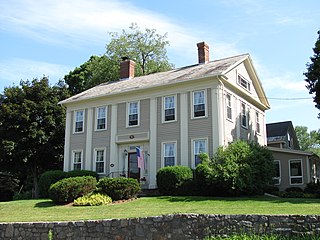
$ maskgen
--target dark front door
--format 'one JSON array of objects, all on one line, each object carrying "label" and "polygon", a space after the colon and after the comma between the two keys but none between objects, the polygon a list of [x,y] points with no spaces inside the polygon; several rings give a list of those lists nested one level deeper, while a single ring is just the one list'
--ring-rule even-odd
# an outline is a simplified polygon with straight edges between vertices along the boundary
[{"label": "dark front door", "polygon": [[137,154],[135,153],[129,153],[128,156],[128,177],[131,178],[137,179],[139,182],[140,178],[140,168],[139,170],[138,165]]}]

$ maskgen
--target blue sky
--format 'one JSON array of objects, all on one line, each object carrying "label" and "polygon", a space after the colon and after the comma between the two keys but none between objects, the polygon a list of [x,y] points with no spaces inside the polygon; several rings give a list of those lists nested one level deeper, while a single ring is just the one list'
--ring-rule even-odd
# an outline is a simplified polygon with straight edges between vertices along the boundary
[{"label": "blue sky", "polygon": [[[314,108],[314,103],[305,86],[303,73],[306,69],[306,64],[313,53],[312,49],[317,38],[317,32],[320,28],[320,1],[316,0],[303,1],[297,0],[183,0],[163,0],[159,1],[141,0],[133,1],[111,0],[41,0],[12,0],[0,2],[0,93],[7,86],[18,85],[20,80],[40,78],[44,75],[49,76],[51,83],[55,83],[71,70],[88,60],[91,55],[100,55],[104,53],[106,44],[110,41],[108,32],[120,31],[129,27],[133,21],[143,28],[153,28],[162,33],[167,33],[170,44],[168,51],[169,61],[178,67],[197,63],[197,42],[206,41],[210,47],[210,59],[212,60],[237,54],[250,53],[259,76],[272,108],[267,111],[267,122],[274,122],[291,120],[293,124],[306,126],[311,130],[319,129],[318,110]],[[297,100],[291,98],[306,98]]]}]

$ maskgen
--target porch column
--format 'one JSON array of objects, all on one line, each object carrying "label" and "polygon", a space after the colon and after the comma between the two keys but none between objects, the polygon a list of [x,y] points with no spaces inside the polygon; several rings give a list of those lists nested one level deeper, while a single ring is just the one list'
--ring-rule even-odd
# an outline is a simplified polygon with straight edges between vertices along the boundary
[{"label": "porch column", "polygon": [[187,93],[181,93],[180,96],[180,140],[181,144],[180,148],[181,164],[183,166],[189,166],[189,162],[188,155],[189,151],[188,144],[188,105],[187,100],[188,102]]},{"label": "porch column", "polygon": [[111,107],[111,120],[110,141],[110,153],[109,157],[110,161],[109,169],[110,169],[109,173],[119,171],[118,161],[118,148],[116,143],[117,125],[117,104],[113,104]]},{"label": "porch column", "polygon": [[66,171],[70,171],[70,160],[71,162],[70,155],[71,155],[70,150],[70,138],[71,134],[72,118],[72,112],[67,110],[66,115],[66,122],[65,137],[64,154],[64,160],[63,171],[68,172]]},{"label": "porch column", "polygon": [[92,167],[93,163],[92,162],[93,157],[92,154],[92,144],[93,126],[93,108],[89,108],[87,111],[86,118],[86,123],[87,121],[86,128],[86,137],[85,154],[85,158],[84,169],[87,170],[93,170]]},{"label": "porch column", "polygon": [[149,178],[149,189],[153,189],[156,188],[156,174],[157,168],[156,170],[157,152],[157,99],[155,98],[151,98],[150,101],[150,153],[149,164],[148,168]]}]

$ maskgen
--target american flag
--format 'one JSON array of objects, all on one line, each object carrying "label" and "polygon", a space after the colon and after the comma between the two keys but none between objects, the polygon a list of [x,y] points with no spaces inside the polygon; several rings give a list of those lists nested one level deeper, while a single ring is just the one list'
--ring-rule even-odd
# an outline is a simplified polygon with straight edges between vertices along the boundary
[{"label": "american flag", "polygon": [[137,156],[138,164],[138,169],[139,167],[142,171],[144,168],[144,154],[142,150],[140,148],[136,147]]}]

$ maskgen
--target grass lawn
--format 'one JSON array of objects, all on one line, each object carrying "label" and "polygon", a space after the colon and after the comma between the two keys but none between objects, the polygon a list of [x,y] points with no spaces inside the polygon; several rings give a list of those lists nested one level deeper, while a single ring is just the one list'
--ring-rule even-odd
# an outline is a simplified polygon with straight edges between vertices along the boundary
[{"label": "grass lawn", "polygon": [[6,202],[0,202],[0,222],[19,222],[50,221],[91,220],[101,219],[141,217],[177,213],[223,214],[304,214],[302,215],[311,214],[320,215],[320,199],[277,199],[265,197],[247,198],[223,198],[201,197],[169,197],[143,197],[133,201],[117,204],[113,204],[105,206],[87,207],[57,206],[52,203],[50,199],[32,200],[25,200]]}]

